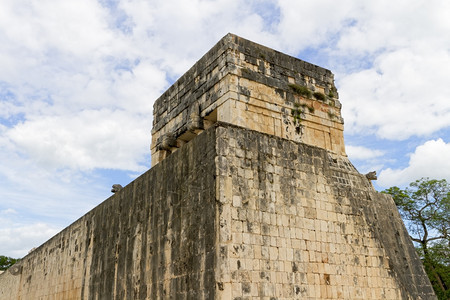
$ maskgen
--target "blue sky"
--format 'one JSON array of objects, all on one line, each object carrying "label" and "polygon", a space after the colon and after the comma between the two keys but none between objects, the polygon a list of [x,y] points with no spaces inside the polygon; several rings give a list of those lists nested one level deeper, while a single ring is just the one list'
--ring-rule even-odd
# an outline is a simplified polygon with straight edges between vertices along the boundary
[{"label": "blue sky", "polygon": [[379,190],[395,185],[402,186],[423,176],[450,180],[450,33],[450,1],[393,1],[321,0],[317,1],[163,0],[115,0],[41,1],[3,0],[0,4],[0,138],[0,254],[20,258],[110,196],[110,186],[115,183],[126,184],[150,168],[150,137],[153,101],[221,38],[230,32],[332,70],[338,87],[345,125],[346,150],[351,160],[361,173],[376,170],[380,176],[374,186]]}]

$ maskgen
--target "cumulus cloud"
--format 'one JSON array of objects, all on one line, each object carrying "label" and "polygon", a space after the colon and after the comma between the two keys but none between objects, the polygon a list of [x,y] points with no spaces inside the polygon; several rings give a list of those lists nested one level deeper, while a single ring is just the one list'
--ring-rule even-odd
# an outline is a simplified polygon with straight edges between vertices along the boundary
[{"label": "cumulus cloud", "polygon": [[[391,139],[404,139],[415,135],[424,136],[450,125],[450,102],[445,98],[450,92],[446,79],[450,77],[450,56],[447,50],[436,51],[435,45],[441,42],[438,33],[448,29],[448,24],[442,16],[441,10],[433,6],[430,12],[415,10],[427,4],[423,1],[415,6],[391,5],[388,13],[378,3],[362,5],[357,1],[346,0],[344,4],[326,0],[312,2],[298,1],[259,2],[251,1],[158,1],[128,0],[109,3],[83,0],[75,5],[44,0],[37,4],[24,5],[19,1],[5,1],[2,11],[0,40],[4,46],[0,52],[0,60],[4,67],[0,73],[1,116],[17,126],[6,131],[10,139],[33,159],[53,165],[67,165],[60,156],[67,155],[71,160],[69,167],[82,168],[86,166],[131,169],[136,170],[149,138],[140,133],[130,133],[130,145],[138,146],[134,139],[139,134],[141,148],[126,149],[132,152],[122,158],[133,160],[129,164],[119,163],[110,157],[119,155],[107,153],[102,160],[93,148],[105,149],[105,138],[114,144],[112,131],[88,130],[94,125],[87,115],[96,111],[101,129],[114,118],[108,115],[122,115],[118,119],[124,126],[120,138],[126,138],[125,131],[141,122],[141,131],[149,130],[152,103],[168,84],[167,78],[176,79],[221,37],[229,31],[293,54],[306,48],[326,45],[332,58],[348,54],[380,53],[373,61],[373,67],[362,71],[342,73],[339,80],[347,131],[357,133],[376,133],[379,137]],[[425,25],[408,19],[414,14],[427,21]],[[40,139],[44,142],[35,149],[31,145]],[[426,34],[422,26],[427,26],[435,34]],[[42,158],[42,152],[57,154]],[[61,143],[60,151],[55,151],[55,143]],[[51,136],[56,138],[49,144],[44,144]]]},{"label": "cumulus cloud", "polygon": [[51,236],[55,234],[62,229],[45,223],[35,223],[27,225],[22,225],[12,224],[0,216],[0,220],[5,227],[0,228],[0,252],[3,255],[15,258],[21,258],[27,254],[32,248],[40,246],[43,243]]},{"label": "cumulus cloud", "polygon": [[357,146],[347,145],[346,148],[346,152],[351,159],[358,160],[364,160],[376,158],[382,156],[384,153],[384,151],[371,149],[361,146]]},{"label": "cumulus cloud", "polygon": [[357,1],[351,1],[353,8],[350,13],[353,14],[352,21],[349,25],[344,27],[340,33],[341,37],[337,44],[337,50],[346,53],[379,53],[380,50],[387,51],[400,48],[415,48],[428,45],[431,43],[439,47],[446,45],[449,42],[441,35],[450,29],[450,24],[446,16],[446,11],[450,10],[450,5],[439,0],[426,1],[422,0],[412,2],[408,1],[397,1],[395,4],[388,0],[383,0],[364,4]]},{"label": "cumulus cloud", "polygon": [[382,187],[399,186],[406,185],[415,180],[424,177],[428,177],[436,179],[446,179],[450,181],[450,143],[446,143],[441,138],[436,140],[430,140],[419,146],[415,150],[415,152],[410,155],[409,165],[405,168],[394,169],[388,168],[380,172],[377,184]]},{"label": "cumulus cloud", "polygon": [[315,48],[320,46],[326,49],[332,46],[339,37],[339,32],[359,14],[360,10],[360,5],[358,1],[345,0],[337,2],[332,0],[306,1],[298,1],[280,0],[279,3],[281,17],[274,39],[279,40],[279,45],[286,51],[296,53],[306,48]]},{"label": "cumulus cloud", "polygon": [[[363,58],[367,65],[362,68],[342,70],[337,77],[342,101],[347,133],[366,134],[375,134],[379,137],[392,140],[403,140],[413,137],[423,137],[450,126],[450,102],[448,98],[450,87],[447,83],[450,76],[450,45],[448,39],[443,38],[450,28],[449,19],[443,17],[443,11],[450,9],[449,3],[437,2],[417,1],[410,5],[399,3],[392,5],[378,1],[366,5],[360,10],[361,14],[355,18],[352,24],[342,29],[339,40],[333,52],[337,57],[347,57],[343,60],[347,63],[352,59],[358,61]],[[389,6],[389,10],[384,9]]]},{"label": "cumulus cloud", "polygon": [[353,163],[360,173],[365,173],[373,171],[377,171],[383,168],[385,157],[384,159],[385,151],[376,149],[372,149],[362,146],[346,145],[346,152],[351,162]]},{"label": "cumulus cloud", "polygon": [[[223,36],[230,32],[295,56],[305,53],[317,58],[316,63],[335,71],[346,124],[346,132],[373,138],[372,134],[395,141],[427,136],[450,127],[450,85],[450,46],[447,37],[450,27],[447,14],[450,2],[436,0],[363,2],[354,0],[278,1],[211,0],[207,1],[127,0],[108,1],[82,0],[76,2],[44,0],[37,2],[21,0],[5,0],[0,3],[0,150],[0,180],[10,188],[0,190],[0,211],[14,210],[22,216],[28,213],[36,218],[60,216],[55,222],[61,224],[80,215],[106,197],[113,176],[103,170],[118,170],[135,175],[148,168],[152,107],[155,99]],[[353,141],[347,149],[351,159],[368,162],[362,169],[382,168],[385,149],[370,150]],[[14,228],[15,220],[4,227]],[[37,222],[31,219],[23,228]],[[391,174],[398,173],[400,169],[391,169]],[[43,226],[41,232],[49,233]]]},{"label": "cumulus cloud", "polygon": [[[138,171],[143,171],[144,167],[140,165],[143,161],[145,155],[148,151],[150,138],[149,133],[145,128],[150,128],[149,118],[145,121],[141,118],[134,120],[130,115],[123,111],[113,111],[106,109],[100,110],[86,110],[72,116],[54,116],[44,117],[19,124],[7,132],[7,136],[15,143],[20,151],[25,153],[37,163],[52,170],[67,168],[77,170],[91,170],[97,168],[108,168]],[[141,147],[143,141],[147,141],[148,147]]]},{"label": "cumulus cloud", "polygon": [[110,168],[136,171],[144,169],[143,154],[149,150],[152,104],[167,85],[166,74],[157,64],[158,57],[153,57],[150,46],[145,56],[145,49],[131,45],[128,37],[110,26],[110,17],[105,9],[98,2],[85,0],[73,4],[44,1],[27,5],[18,1],[7,1],[2,3],[0,41],[3,46],[0,52],[0,61],[3,67],[0,73],[0,104],[2,123],[13,125],[3,128],[2,132],[9,140],[8,150],[20,153],[44,167],[80,169]]},{"label": "cumulus cloud", "polygon": [[340,81],[341,98],[343,99],[343,112],[346,122],[346,130],[351,133],[363,134],[366,132],[373,133],[382,138],[394,140],[403,140],[413,136],[426,136],[446,127],[450,126],[450,102],[448,98],[450,87],[445,83],[450,77],[450,52],[429,49],[429,53],[418,53],[413,49],[399,49],[379,56],[375,61],[373,68],[357,72],[344,76]]}]

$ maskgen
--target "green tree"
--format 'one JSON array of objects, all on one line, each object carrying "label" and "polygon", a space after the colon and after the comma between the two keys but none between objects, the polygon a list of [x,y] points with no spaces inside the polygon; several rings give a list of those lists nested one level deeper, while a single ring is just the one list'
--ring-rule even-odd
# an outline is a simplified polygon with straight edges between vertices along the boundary
[{"label": "green tree", "polygon": [[0,255],[0,270],[5,270],[7,269],[18,261],[20,259],[17,259],[5,256]]},{"label": "green tree", "polygon": [[439,299],[450,299],[450,239],[449,235],[450,227],[450,186],[445,179],[441,180],[422,178],[411,183],[407,189],[401,189],[395,186],[383,191],[383,193],[391,194],[403,219],[407,225],[412,241],[415,242],[416,248],[422,260],[428,276]]}]

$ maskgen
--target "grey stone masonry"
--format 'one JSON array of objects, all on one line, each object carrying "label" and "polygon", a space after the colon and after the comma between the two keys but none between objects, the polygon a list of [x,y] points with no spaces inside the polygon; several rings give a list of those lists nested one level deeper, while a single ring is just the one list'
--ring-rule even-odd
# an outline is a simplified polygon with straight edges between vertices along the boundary
[{"label": "grey stone masonry", "polygon": [[199,136],[193,141],[138,178],[22,259],[20,263],[22,273],[14,276],[8,271],[0,275],[0,299],[196,299],[215,299],[215,280],[214,276],[216,228],[215,213],[216,208],[215,193],[215,130],[210,130]]},{"label": "grey stone masonry", "polygon": [[345,151],[343,145],[343,122],[340,112],[341,105],[338,99],[338,94],[334,84],[334,75],[328,70],[233,35],[229,34],[222,39],[160,97],[154,104],[152,138],[152,166],[157,163],[190,140],[203,129],[207,128],[216,121],[220,121],[306,143],[322,147],[341,154]]},{"label": "grey stone masonry", "polygon": [[435,299],[434,292],[391,197],[375,191],[365,176],[358,173],[347,157],[337,155],[323,149],[265,134],[228,125],[217,128],[217,181],[220,225],[218,239],[219,256],[217,260],[216,277],[224,289],[225,299]]},{"label": "grey stone masonry", "polygon": [[0,299],[290,299],[435,299],[431,286],[391,198],[374,191],[366,177],[357,172],[348,159],[323,149],[228,124],[217,123],[197,137],[25,257],[20,263],[22,273],[14,275],[8,271],[0,275]]},{"label": "grey stone masonry", "polygon": [[[287,88],[288,77],[295,78],[297,82],[305,86],[312,86],[317,84],[326,88],[325,93],[336,90],[334,83],[334,76],[331,71],[247,40],[229,33],[210,50],[190,69],[156,100],[154,106],[153,132],[158,131],[181,113],[183,113],[182,121],[175,127],[175,131],[180,130],[186,123],[189,117],[188,110],[196,104],[200,106],[202,116],[208,115],[215,107],[215,101],[231,87],[227,87],[223,90],[216,91],[212,88],[224,77],[230,73],[241,76],[239,68],[243,66],[235,56],[234,53],[245,53],[244,61],[258,68],[257,70],[246,69],[242,76],[282,90]],[[270,74],[266,69],[265,64],[270,65]]]},{"label": "grey stone masonry", "polygon": [[391,197],[375,191],[368,177],[359,173],[345,154],[341,108],[331,72],[233,35],[229,33],[155,102],[152,136],[152,168],[123,188],[114,185],[115,194],[26,256],[15,266],[0,275],[0,299],[146,299],[227,299],[237,300],[256,299],[271,300],[304,299],[384,299],[421,300],[436,299],[431,285]]}]

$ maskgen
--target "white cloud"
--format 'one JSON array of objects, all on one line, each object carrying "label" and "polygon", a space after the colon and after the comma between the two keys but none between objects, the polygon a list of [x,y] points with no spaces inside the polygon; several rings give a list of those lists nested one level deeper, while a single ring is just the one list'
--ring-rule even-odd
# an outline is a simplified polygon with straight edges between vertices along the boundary
[{"label": "white cloud", "polygon": [[347,132],[363,134],[367,132],[376,134],[380,137],[393,140],[403,140],[413,136],[426,136],[446,127],[450,126],[450,87],[447,83],[450,76],[450,52],[430,49],[428,53],[418,53],[413,49],[401,49],[380,55],[376,60],[373,68],[344,76],[340,81],[340,95],[343,102],[343,115],[345,116]]},{"label": "white cloud", "polygon": [[307,1],[299,1],[279,0],[281,15],[281,20],[273,39],[280,40],[279,44],[288,52],[295,53],[309,47],[315,47],[323,45],[326,47],[331,46],[338,35],[347,22],[357,16],[360,10],[358,1],[345,0],[339,2],[331,0]]},{"label": "white cloud", "polygon": [[150,132],[144,128],[150,128],[150,119],[137,118],[133,119],[131,115],[123,111],[101,110],[86,110],[71,116],[54,116],[44,117],[19,124],[5,134],[17,145],[17,151],[21,151],[38,164],[53,170],[65,167],[76,170],[91,170],[97,168],[106,168],[139,171],[145,170],[140,164],[148,151],[150,143]]},{"label": "white cloud", "polygon": [[[69,164],[79,163],[82,159],[71,162],[69,157],[64,158],[59,150],[64,145],[57,145],[52,141],[61,137],[49,137],[45,142],[38,138],[33,141],[36,149],[26,149],[35,156],[31,157],[16,147],[4,132],[5,127],[0,127],[0,146],[0,180],[2,188],[0,190],[0,210],[4,216],[8,212],[17,212],[14,217],[15,221],[20,223],[29,218],[41,220],[52,220],[52,224],[66,225],[85,213],[110,195],[110,187],[114,183],[112,178],[100,176],[97,170],[81,170],[83,166],[76,166],[70,169]],[[6,229],[7,223],[1,222],[0,228]],[[31,128],[27,133],[33,134],[35,129]],[[116,159],[123,164],[123,160],[120,156]],[[54,163],[59,159],[64,161],[60,164]],[[29,143],[32,138],[28,139],[25,135],[25,141]],[[32,144],[27,144],[27,147],[33,148]],[[101,153],[97,153],[101,162]],[[131,162],[127,162],[128,169]],[[128,182],[119,182],[124,185]],[[71,149],[69,144],[66,148]]]},{"label": "white cloud", "polygon": [[409,165],[405,168],[401,169],[394,169],[388,168],[380,172],[377,184],[382,187],[398,186],[405,185],[413,181],[424,177],[428,177],[436,179],[446,179],[450,181],[450,143],[447,143],[440,139],[428,141],[416,148],[414,153],[410,155]]},{"label": "white cloud", "polygon": [[171,77],[177,77],[186,71],[207,51],[222,37],[230,31],[249,39],[254,39],[273,46],[276,39],[274,35],[264,31],[264,19],[252,9],[256,6],[274,5],[269,1],[219,0],[201,1],[172,1],[158,0],[154,1],[138,0],[124,0],[117,5],[128,17],[131,34],[128,39],[135,45],[139,45],[140,52],[150,49],[159,58],[160,66],[169,72]]},{"label": "white cloud", "polygon": [[350,160],[358,170],[360,173],[364,174],[372,171],[376,171],[381,170],[385,161],[384,155],[386,152],[382,150],[375,149],[371,149],[362,146],[358,146],[346,145],[346,152]]},{"label": "white cloud", "polygon": [[39,246],[63,228],[56,227],[43,223],[36,223],[24,225],[10,224],[7,219],[0,218],[0,220],[4,227],[0,229],[0,253],[3,255],[15,258],[21,258],[27,254],[33,248]]},{"label": "white cloud", "polygon": [[346,145],[346,152],[351,160],[366,160],[376,158],[382,156],[384,153],[384,151],[370,149],[362,146],[358,146]]},{"label": "white cloud", "polygon": [[[42,167],[57,168],[87,169],[106,168],[139,171],[144,170],[143,159],[149,148],[153,102],[167,85],[166,74],[157,64],[159,57],[155,57],[147,43],[140,46],[112,27],[106,9],[95,1],[81,0],[75,4],[44,1],[27,5],[18,1],[2,1],[0,14],[0,44],[0,63],[2,67],[0,74],[0,116],[14,125],[9,128],[3,128],[2,134],[9,139],[7,149],[12,152],[7,157],[20,150],[23,156],[36,162]],[[6,150],[6,140],[3,144]]]},{"label": "white cloud", "polygon": [[[35,72],[23,72],[32,68],[43,68],[42,72],[46,72],[46,66],[60,67],[62,72],[66,67],[75,68],[81,66],[77,64],[81,58],[88,59],[100,55],[109,48],[114,40],[114,34],[107,29],[105,20],[107,16],[96,1],[83,0],[75,2],[58,2],[47,0],[36,2],[18,1],[2,1],[2,8],[0,14],[0,38],[4,43],[0,55],[0,61],[6,63],[0,74],[7,75],[10,81],[20,80],[21,76],[25,75],[30,78],[38,79]],[[53,74],[45,74],[49,77]],[[16,54],[11,57],[11,53]]]},{"label": "white cloud", "polygon": [[[113,179],[99,172],[105,169],[113,169],[135,174],[143,171],[148,165],[148,158],[153,102],[169,86],[169,80],[177,79],[223,36],[229,32],[293,55],[308,48],[335,71],[346,124],[346,132],[366,136],[373,134],[393,140],[406,139],[413,136],[425,136],[448,128],[450,117],[449,85],[450,69],[449,40],[445,38],[450,30],[449,1],[385,1],[363,2],[354,0],[278,1],[211,0],[207,1],[128,0],[110,1],[81,0],[76,2],[45,0],[35,2],[23,0],[3,0],[0,4],[0,159],[0,181],[9,187],[0,191],[0,211],[16,210],[18,217],[29,214],[38,219],[61,218],[40,228],[61,228],[60,224],[74,219],[106,197]],[[365,162],[364,170],[380,169],[383,165],[383,155],[388,149],[371,150],[355,146],[347,146],[350,158]],[[2,230],[26,227],[15,220],[5,224]],[[392,173],[401,171],[393,168]]]},{"label": "white cloud", "polygon": [[0,215],[6,215],[17,214],[17,211],[13,209],[9,208],[7,209],[5,209],[0,211]]},{"label": "white cloud", "polygon": [[416,48],[425,45],[432,44],[438,46],[445,46],[449,42],[444,38],[446,33],[450,28],[450,23],[446,13],[450,8],[449,4],[439,0],[426,1],[422,0],[413,2],[404,0],[394,2],[387,0],[375,1],[362,3],[358,1],[351,1],[354,7],[350,14],[352,17],[350,25],[342,29],[340,38],[337,45],[337,50],[346,53],[358,54],[359,53],[376,53],[380,51],[388,51],[401,48]]},{"label": "white cloud", "polygon": [[443,11],[450,9],[450,4],[439,1],[416,1],[412,3],[399,2],[386,4],[378,1],[364,5],[359,16],[355,17],[354,24],[343,29],[340,33],[340,38],[333,52],[336,57],[347,57],[343,60],[352,64],[351,57],[358,59],[364,58],[368,66],[365,70],[343,70],[337,77],[346,125],[346,133],[365,134],[375,134],[379,137],[394,140],[402,140],[415,136],[426,136],[450,126],[450,87],[448,83],[450,76],[450,42],[445,37],[450,28],[450,20],[443,17]]}]

